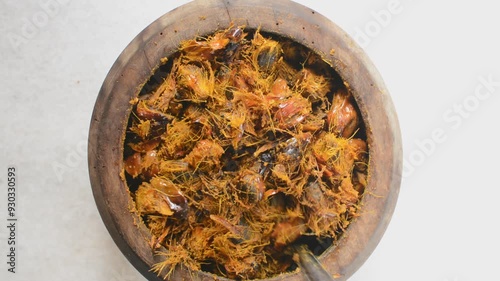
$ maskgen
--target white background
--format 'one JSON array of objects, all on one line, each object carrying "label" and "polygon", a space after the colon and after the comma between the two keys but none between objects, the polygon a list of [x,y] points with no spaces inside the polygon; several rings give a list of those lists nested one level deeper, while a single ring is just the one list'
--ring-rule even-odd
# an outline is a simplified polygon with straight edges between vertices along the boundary
[{"label": "white background", "polygon": [[[400,0],[344,1],[299,1],[304,4],[331,19],[360,42],[381,73],[391,94],[400,119],[405,155],[405,174],[396,211],[384,238],[368,261],[351,279],[355,281],[407,280],[452,281],[497,280],[500,248],[499,165],[498,133],[500,117],[500,86],[498,82],[487,91],[481,84],[481,79],[500,81],[500,43],[498,30],[500,19],[495,1],[422,1]],[[0,5],[0,235],[0,280],[84,280],[113,281],[144,280],[114,245],[97,212],[90,188],[86,157],[87,134],[94,102],[107,72],[122,50],[145,27],[166,12],[189,1],[141,1],[53,0],[35,1],[1,0]],[[15,275],[7,272],[6,213],[6,172],[8,165],[16,165],[18,172],[18,261]],[[43,3],[56,4],[49,15],[43,8]],[[24,28],[35,23],[28,32]],[[361,31],[369,37],[361,38]]]}]

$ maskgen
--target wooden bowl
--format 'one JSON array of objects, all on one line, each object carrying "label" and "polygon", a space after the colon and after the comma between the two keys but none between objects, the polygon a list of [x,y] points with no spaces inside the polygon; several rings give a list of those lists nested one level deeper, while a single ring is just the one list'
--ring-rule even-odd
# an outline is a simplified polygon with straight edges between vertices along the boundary
[{"label": "wooden bowl", "polygon": [[[125,49],[116,61],[105,79],[96,102],[90,126],[88,154],[90,178],[95,200],[101,216],[109,232],[118,246],[131,263],[149,280],[163,280],[149,269],[157,261],[148,243],[151,237],[148,230],[136,213],[130,212],[129,205],[134,204],[123,176],[123,154],[125,133],[132,107],[129,101],[136,97],[154,69],[159,66],[161,58],[170,55],[176,51],[181,41],[193,38],[197,35],[206,35],[228,27],[231,23],[242,24],[251,29],[258,29],[290,38],[317,52],[327,61],[349,86],[360,110],[365,125],[370,153],[368,187],[362,199],[362,215],[353,221],[338,242],[323,253],[319,259],[328,271],[340,280],[346,280],[364,263],[382,238],[394,210],[400,187],[402,160],[400,132],[394,108],[381,77],[365,54],[347,34],[329,20],[311,9],[287,0],[270,1],[264,0],[249,1],[237,0],[198,0],[180,7],[166,14],[144,29]],[[205,272],[190,272],[185,268],[178,268],[171,280],[228,280]],[[300,271],[283,274],[267,280],[306,280]]]}]

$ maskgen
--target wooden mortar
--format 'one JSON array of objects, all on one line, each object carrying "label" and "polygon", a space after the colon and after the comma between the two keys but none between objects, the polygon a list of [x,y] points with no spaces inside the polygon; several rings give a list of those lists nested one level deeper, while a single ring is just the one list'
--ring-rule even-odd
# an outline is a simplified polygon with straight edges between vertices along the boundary
[{"label": "wooden mortar", "polygon": [[[262,0],[248,1],[197,0],[182,6],[166,14],[147,27],[126,47],[109,72],[98,95],[91,121],[88,149],[89,170],[93,194],[102,219],[115,242],[130,262],[149,280],[163,280],[150,270],[152,265],[160,260],[154,256],[148,243],[151,238],[148,230],[136,213],[130,211],[133,202],[123,175],[123,154],[125,133],[132,107],[129,101],[138,96],[141,88],[160,64],[160,59],[174,53],[183,40],[193,39],[196,35],[206,35],[228,27],[232,23],[251,29],[257,29],[287,37],[317,52],[327,61],[349,86],[360,110],[366,129],[370,155],[369,166],[368,186],[362,200],[361,216],[355,219],[335,245],[326,250],[319,258],[327,270],[339,280],[347,280],[367,259],[381,239],[387,227],[395,207],[400,187],[402,163],[402,150],[400,132],[396,114],[388,92],[379,74],[361,48],[342,30],[328,19],[309,8],[287,0],[269,1]],[[173,275],[171,280],[229,280],[222,277],[203,272],[191,272],[180,266]],[[266,280],[307,280],[300,270],[283,274]]]}]

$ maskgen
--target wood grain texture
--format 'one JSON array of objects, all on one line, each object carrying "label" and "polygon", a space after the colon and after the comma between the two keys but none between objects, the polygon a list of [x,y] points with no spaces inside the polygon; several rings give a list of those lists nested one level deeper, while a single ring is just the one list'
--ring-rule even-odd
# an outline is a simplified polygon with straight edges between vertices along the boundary
[{"label": "wood grain texture", "polygon": [[[346,280],[362,265],[373,251],[385,232],[395,207],[401,181],[402,151],[398,121],[389,95],[381,78],[370,60],[348,35],[328,19],[308,8],[287,0],[270,1],[216,0],[197,0],[169,12],[144,29],[124,50],[108,73],[97,98],[90,126],[88,149],[89,171],[94,197],[103,221],[115,242],[130,262],[149,280],[162,280],[149,270],[156,261],[148,244],[150,237],[149,232],[136,214],[129,211],[129,204],[133,203],[123,177],[123,150],[125,131],[132,107],[129,101],[138,95],[142,86],[149,78],[153,70],[159,66],[161,57],[166,57],[175,52],[181,41],[212,33],[217,30],[227,28],[231,23],[278,34],[292,39],[318,52],[340,75],[349,86],[360,109],[366,128],[370,154],[368,185],[367,192],[362,200],[362,215],[355,219],[335,247],[328,249],[319,259],[330,273],[342,276],[335,280]],[[171,280],[228,280],[203,272],[192,272],[179,268]],[[306,280],[302,273],[286,273],[268,280]]]}]

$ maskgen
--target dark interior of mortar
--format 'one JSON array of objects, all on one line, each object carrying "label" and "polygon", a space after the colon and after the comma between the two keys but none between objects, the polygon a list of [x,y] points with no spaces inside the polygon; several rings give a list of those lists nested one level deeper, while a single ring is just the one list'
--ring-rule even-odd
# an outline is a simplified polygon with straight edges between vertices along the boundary
[{"label": "dark interior of mortar", "polygon": [[[154,73],[144,85],[138,95],[139,100],[145,99],[148,95],[159,87],[171,71],[175,58],[179,56],[179,51],[168,57],[168,60],[157,68]],[[310,251],[319,256],[326,250],[333,245],[341,237],[341,233],[338,237],[317,237],[313,235],[303,235],[293,242],[293,244],[301,245],[306,244]],[[296,42],[289,38],[276,34],[260,31],[263,36],[300,49],[300,53],[304,55],[299,57],[291,63],[294,68],[299,69],[302,67],[304,62],[312,53],[319,58],[321,57],[308,48]],[[324,72],[328,72],[331,79],[331,83],[338,86],[344,85],[342,79],[334,69],[328,64],[322,60],[317,60],[312,67],[320,73]],[[125,172],[126,181],[131,193],[133,195],[144,181],[141,177],[134,178]],[[202,271],[213,273],[218,265],[207,260],[201,266]],[[366,135],[363,122],[361,122],[360,128],[356,133],[356,138],[360,138],[366,140]],[[223,170],[232,170],[234,165],[238,165],[238,163],[233,161],[229,161],[223,164]],[[133,150],[126,144],[124,146],[124,160],[133,154]],[[135,135],[128,130],[125,137],[125,142],[135,138]],[[289,272],[293,271],[297,268],[297,264],[293,263],[285,270]],[[251,39],[256,30],[245,30]],[[132,126],[134,117],[132,113],[129,119],[128,127]],[[255,148],[249,148],[246,152],[251,154],[255,152]],[[328,98],[332,100],[333,91],[328,94]],[[142,217],[145,223],[145,217]]]}]

